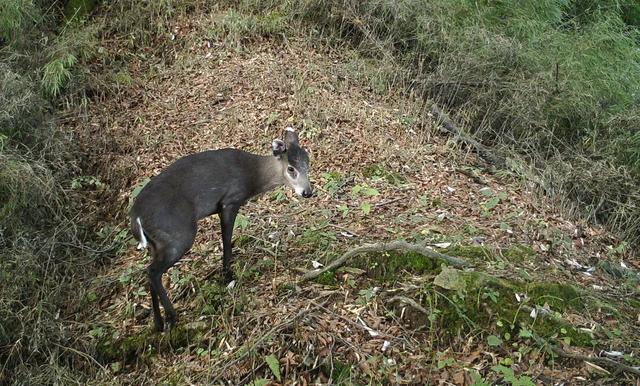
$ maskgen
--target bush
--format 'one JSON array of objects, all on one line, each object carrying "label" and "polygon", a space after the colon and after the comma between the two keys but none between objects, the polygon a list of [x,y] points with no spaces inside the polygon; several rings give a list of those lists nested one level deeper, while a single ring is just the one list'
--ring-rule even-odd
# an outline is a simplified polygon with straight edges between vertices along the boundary
[{"label": "bush", "polygon": [[162,33],[167,33],[169,17],[201,3],[172,0],[137,1],[121,0],[109,2],[101,11],[105,14],[88,21],[96,0],[74,0],[53,3],[39,0],[0,0],[0,151],[0,306],[0,384],[58,384],[83,383],[94,378],[101,369],[88,353],[95,351],[95,342],[91,341],[87,325],[76,321],[82,319],[85,282],[92,279],[100,262],[117,255],[127,240],[126,234],[116,226],[100,227],[93,207],[86,209],[86,192],[79,194],[75,191],[102,184],[93,175],[92,165],[82,168],[87,156],[80,154],[68,135],[57,126],[60,110],[71,115],[78,113],[95,94],[111,87],[108,73],[119,73],[127,57],[100,57],[106,49],[97,50],[99,38],[108,38],[113,46],[127,44],[147,48],[147,53],[164,55],[163,47],[146,45]]}]

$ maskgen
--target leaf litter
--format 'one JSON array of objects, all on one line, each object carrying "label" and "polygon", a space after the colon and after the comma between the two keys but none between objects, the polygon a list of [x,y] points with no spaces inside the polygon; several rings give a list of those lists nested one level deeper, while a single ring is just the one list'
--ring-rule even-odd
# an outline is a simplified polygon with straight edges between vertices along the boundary
[{"label": "leaf litter", "polygon": [[[628,295],[613,276],[598,268],[600,261],[614,259],[610,246],[620,243],[602,229],[569,220],[558,213],[552,203],[515,178],[482,173],[483,184],[461,172],[459,167],[484,169],[473,153],[461,154],[447,146],[448,139],[437,135],[432,122],[421,120],[422,133],[406,127],[402,118],[408,115],[422,119],[420,104],[400,94],[377,95],[348,69],[355,53],[340,52],[291,35],[286,43],[262,38],[239,51],[223,44],[201,44],[211,14],[190,20],[179,20],[181,35],[174,35],[176,59],[148,77],[144,62],[132,62],[131,71],[139,82],[124,92],[95,103],[84,120],[69,123],[100,178],[118,192],[98,210],[109,224],[115,218],[124,224],[124,210],[135,187],[181,156],[206,149],[233,147],[268,155],[269,145],[288,124],[297,127],[311,156],[312,178],[319,196],[303,202],[288,192],[263,195],[242,209],[249,222],[235,233],[235,270],[240,278],[233,288],[218,292],[221,250],[217,218],[202,220],[193,250],[164,278],[182,323],[202,322],[206,326],[194,340],[173,349],[156,350],[150,345],[137,349],[134,359],[119,360],[113,375],[118,383],[136,383],[148,376],[161,381],[240,384],[265,379],[272,384],[321,384],[344,382],[418,384],[436,380],[440,383],[471,384],[474,371],[487,375],[491,368],[516,354],[514,368],[545,384],[611,374],[594,363],[563,361],[550,366],[547,353],[540,347],[519,354],[505,348],[503,338],[488,333],[482,340],[476,331],[446,339],[423,328],[430,318],[406,305],[399,307],[386,302],[385,294],[402,294],[419,299],[427,282],[454,292],[464,289],[456,270],[445,268],[434,278],[405,272],[392,283],[380,283],[356,267],[338,274],[332,283],[309,282],[299,289],[289,286],[311,265],[317,269],[350,248],[364,243],[403,239],[419,241],[451,251],[480,239],[498,257],[514,245],[531,245],[530,258],[481,262],[485,271],[503,278],[517,278],[521,271],[546,281],[598,287],[609,299]],[[121,337],[139,335],[151,328],[144,271],[145,259],[132,247],[106,267],[94,284],[100,295],[99,305],[87,317]],[[620,347],[609,347],[602,355],[620,358],[619,352],[638,354],[640,344],[614,339]],[[366,176],[365,167],[379,165],[403,178],[400,182]],[[581,315],[582,321],[607,326],[612,332],[623,327],[617,321],[596,315]],[[637,273],[640,265],[636,256],[626,251],[625,265]],[[439,368],[436,354],[443,351],[454,360]],[[531,319],[539,316],[539,308],[530,310]],[[594,354],[588,349],[574,348],[583,354]],[[335,182],[340,189],[329,190],[330,182]],[[365,292],[380,285],[382,290]]]}]

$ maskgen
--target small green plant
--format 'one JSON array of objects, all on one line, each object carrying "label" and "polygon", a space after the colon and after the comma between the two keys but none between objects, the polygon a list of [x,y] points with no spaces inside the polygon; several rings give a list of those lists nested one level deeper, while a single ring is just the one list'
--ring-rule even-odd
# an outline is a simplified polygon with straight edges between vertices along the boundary
[{"label": "small green plant", "polygon": [[383,180],[393,185],[399,185],[405,182],[404,178],[398,174],[390,171],[382,164],[375,164],[368,166],[364,169],[363,174],[366,177],[370,178],[375,181]]},{"label": "small green plant", "polygon": [[173,286],[179,287],[183,287],[192,283],[194,278],[191,273],[185,273],[178,269],[171,269],[170,272],[171,281]]},{"label": "small green plant", "polygon": [[280,364],[278,359],[272,354],[269,355],[265,357],[265,361],[267,364],[269,368],[279,382],[281,381],[281,377]]},{"label": "small green plant", "polygon": [[487,382],[476,370],[470,372],[470,375],[473,382],[471,386],[491,386],[491,383]]},{"label": "small green plant", "polygon": [[497,336],[493,335],[491,335],[487,337],[487,341],[488,345],[492,347],[496,347],[502,345],[503,342],[502,339]]},{"label": "small green plant", "polygon": [[196,350],[196,355],[200,357],[205,357],[209,355],[210,354],[208,349],[202,348],[203,347],[198,347]]},{"label": "small green plant", "polygon": [[343,179],[339,172],[334,171],[327,173],[322,173],[321,177],[323,182],[323,186],[325,190],[327,190],[331,194],[335,194],[340,187],[342,183]]},{"label": "small green plant", "polygon": [[315,245],[318,249],[323,250],[329,249],[332,245],[337,239],[335,233],[330,231],[326,230],[326,225],[321,225],[309,228],[304,231],[296,241],[301,244]]},{"label": "small green plant", "polygon": [[366,289],[361,290],[358,292],[359,296],[356,301],[358,304],[363,305],[367,304],[376,296],[377,290],[375,287],[371,287]]},{"label": "small green plant", "polygon": [[238,229],[244,232],[250,224],[249,218],[239,213],[236,218],[236,220],[234,224],[234,230]]},{"label": "small green plant", "polygon": [[286,195],[283,189],[281,188],[277,188],[272,194],[272,199],[277,202],[282,201],[286,199]]},{"label": "small green plant", "polygon": [[514,370],[510,368],[503,365],[497,365],[492,367],[492,370],[496,372],[501,374],[506,382],[508,382],[513,386],[535,386],[535,384],[529,376],[523,376],[519,377],[515,375]]},{"label": "small green plant", "polygon": [[485,201],[481,204],[483,216],[488,216],[493,209],[500,204],[501,201],[507,198],[507,195],[504,191],[494,195],[489,189],[489,199]]},{"label": "small green plant", "polygon": [[497,303],[500,295],[501,294],[497,291],[493,290],[489,288],[485,288],[482,294],[482,299],[490,299],[493,303]]},{"label": "small green plant", "polygon": [[106,334],[106,332],[104,328],[100,326],[97,326],[89,331],[89,335],[93,338],[99,339],[103,338]]},{"label": "small green plant", "polygon": [[365,216],[369,214],[371,210],[372,207],[370,203],[366,202],[363,202],[360,206],[360,208],[362,212]]},{"label": "small green plant", "polygon": [[339,210],[343,219],[347,217],[349,213],[349,210],[348,206],[344,205],[340,205],[339,207],[338,205],[338,210]]},{"label": "small green plant", "polygon": [[89,189],[89,188],[98,190],[106,187],[106,185],[99,180],[99,178],[92,176],[83,176],[74,178],[71,182],[71,188],[74,190]]},{"label": "small green plant", "polygon": [[436,353],[437,363],[437,369],[441,369],[452,366],[454,363],[455,365],[455,359],[450,357],[447,357],[446,353],[444,353],[439,351]]},{"label": "small green plant", "polygon": [[358,196],[358,195],[366,197],[371,197],[376,196],[380,194],[378,190],[374,188],[366,186],[367,185],[354,185],[352,189],[352,195],[354,196]]}]

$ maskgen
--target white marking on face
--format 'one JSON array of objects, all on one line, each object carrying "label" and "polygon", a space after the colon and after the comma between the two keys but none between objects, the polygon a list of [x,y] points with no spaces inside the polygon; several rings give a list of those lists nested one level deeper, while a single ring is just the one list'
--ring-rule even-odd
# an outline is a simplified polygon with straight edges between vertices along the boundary
[{"label": "white marking on face", "polygon": [[295,177],[296,178],[292,177],[291,173],[288,169],[293,167],[289,166],[286,172],[285,171],[285,176],[288,182],[289,182],[289,186],[294,190],[296,194],[302,196],[303,193],[305,189],[304,182],[299,171],[295,170]]},{"label": "white marking on face", "polygon": [[293,127],[289,126],[290,127],[285,128],[285,131],[294,132],[295,132],[295,129]]}]

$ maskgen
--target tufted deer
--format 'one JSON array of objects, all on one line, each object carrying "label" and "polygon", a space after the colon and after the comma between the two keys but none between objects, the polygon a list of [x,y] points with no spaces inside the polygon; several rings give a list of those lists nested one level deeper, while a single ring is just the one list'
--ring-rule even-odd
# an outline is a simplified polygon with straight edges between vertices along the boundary
[{"label": "tufted deer", "polygon": [[149,247],[151,262],[147,268],[156,330],[163,331],[164,325],[159,306],[160,300],[170,329],[176,322],[176,313],[162,284],[162,274],[175,264],[193,245],[199,219],[218,213],[220,218],[223,246],[223,269],[224,279],[227,283],[233,281],[232,264],[232,234],[237,212],[250,198],[281,185],[288,185],[304,198],[312,197],[312,188],[308,179],[309,159],[307,152],[299,145],[298,136],[294,129],[286,128],[282,140],[276,139],[272,142],[273,155],[262,156],[235,149],[212,150],[186,156],[171,164],[145,186],[136,198],[130,213],[132,233],[139,242],[138,249]]}]

